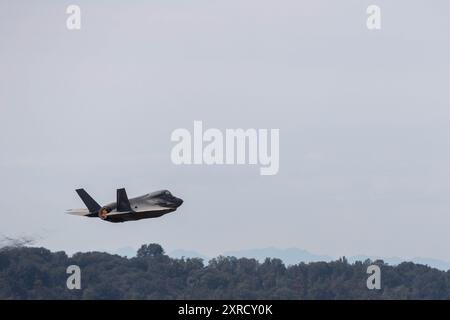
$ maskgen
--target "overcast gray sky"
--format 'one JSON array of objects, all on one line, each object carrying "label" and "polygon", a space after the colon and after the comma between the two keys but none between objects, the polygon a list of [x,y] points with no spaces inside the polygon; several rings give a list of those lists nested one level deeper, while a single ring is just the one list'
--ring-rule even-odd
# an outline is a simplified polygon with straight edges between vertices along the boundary
[{"label": "overcast gray sky", "polygon": [[[266,247],[296,247],[334,256],[361,254],[408,257],[421,256],[450,260],[450,89],[449,1],[272,0],[116,1],[0,1],[0,235],[40,237],[38,244],[54,250],[108,250],[154,242],[161,243],[168,251],[181,248],[195,250],[211,256],[230,250]],[[260,176],[256,166],[175,166],[170,159],[170,133],[177,128],[192,128],[194,120],[202,120],[206,128],[280,128],[280,172],[274,176]],[[186,201],[177,212],[159,218],[119,224],[67,215],[64,209],[84,207],[73,189],[83,186],[100,203],[113,201],[117,187],[126,187],[130,197],[165,188]],[[366,27],[366,9],[369,4],[378,4],[382,11],[382,30],[370,32]],[[66,30],[67,5],[78,4],[82,11],[82,28],[78,31]]]}]

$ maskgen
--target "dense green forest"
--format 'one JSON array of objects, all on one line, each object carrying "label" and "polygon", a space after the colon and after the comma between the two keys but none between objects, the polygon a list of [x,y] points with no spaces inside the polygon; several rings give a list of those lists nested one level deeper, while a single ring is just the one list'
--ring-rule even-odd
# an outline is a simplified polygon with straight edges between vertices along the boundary
[{"label": "dense green forest", "polygon": [[[18,247],[5,247],[0,250],[0,299],[450,299],[450,273],[412,263],[403,263],[397,266],[390,266],[380,261],[366,261],[349,264],[345,258],[332,262],[301,263],[286,267],[281,260],[268,258],[262,263],[252,259],[229,257],[218,257],[207,262],[197,258],[175,259],[165,255],[162,247],[156,243],[141,246],[136,257],[130,258],[98,252],[77,253],[70,257],[64,252],[52,252],[44,248]],[[381,269],[381,290],[367,290],[366,282],[368,277],[367,268],[371,264],[377,264]],[[71,275],[65,272],[69,265],[78,265],[81,271],[81,289],[69,290],[66,285],[67,278]]]}]

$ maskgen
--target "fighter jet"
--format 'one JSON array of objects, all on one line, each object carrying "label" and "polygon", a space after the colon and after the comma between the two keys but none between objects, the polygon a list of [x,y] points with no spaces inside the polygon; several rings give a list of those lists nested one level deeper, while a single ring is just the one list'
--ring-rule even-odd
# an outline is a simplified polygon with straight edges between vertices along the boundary
[{"label": "fighter jet", "polygon": [[174,196],[167,190],[158,191],[134,198],[129,199],[124,188],[117,189],[117,195],[116,202],[101,206],[83,189],[77,189],[76,191],[88,209],[69,209],[66,213],[74,215],[89,217],[98,217],[106,221],[115,223],[120,222],[132,221],[150,218],[155,218],[174,211],[183,203],[183,200]]}]

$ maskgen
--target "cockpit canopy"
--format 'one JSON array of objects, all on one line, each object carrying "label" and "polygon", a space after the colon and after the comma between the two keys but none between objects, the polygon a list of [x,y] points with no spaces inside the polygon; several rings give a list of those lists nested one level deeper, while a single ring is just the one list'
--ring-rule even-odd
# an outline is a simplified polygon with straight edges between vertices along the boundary
[{"label": "cockpit canopy", "polygon": [[173,197],[171,193],[167,190],[158,190],[160,191],[156,191],[147,195],[150,198],[158,197],[162,197],[166,196],[169,197]]}]

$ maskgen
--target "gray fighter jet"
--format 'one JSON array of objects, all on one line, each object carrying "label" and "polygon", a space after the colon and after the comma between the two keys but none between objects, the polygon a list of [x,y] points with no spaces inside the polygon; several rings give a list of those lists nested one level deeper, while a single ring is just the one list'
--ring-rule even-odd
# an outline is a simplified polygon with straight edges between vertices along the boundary
[{"label": "gray fighter jet", "polygon": [[106,221],[113,222],[121,222],[132,221],[149,218],[155,218],[174,211],[183,203],[183,200],[174,196],[167,190],[158,191],[131,199],[128,199],[125,188],[117,189],[117,195],[116,202],[111,203],[104,206],[100,206],[84,189],[77,189],[76,191],[88,209],[70,209],[66,213],[80,216],[91,217],[98,217]]}]

